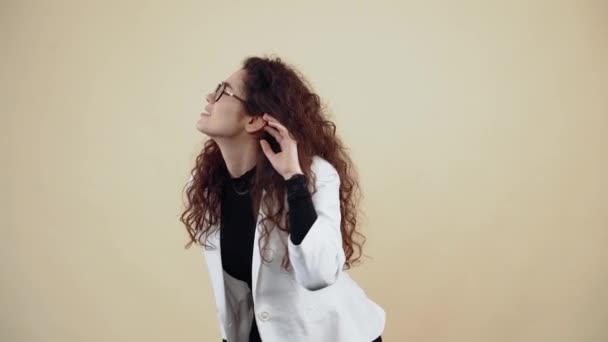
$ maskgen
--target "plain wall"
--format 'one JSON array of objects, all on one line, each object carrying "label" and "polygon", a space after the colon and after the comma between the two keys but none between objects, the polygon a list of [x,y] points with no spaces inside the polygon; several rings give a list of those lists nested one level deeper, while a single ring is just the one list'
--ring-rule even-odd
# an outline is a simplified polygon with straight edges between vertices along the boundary
[{"label": "plain wall", "polygon": [[183,248],[189,239],[178,218],[183,208],[181,192],[205,136],[194,128],[205,103],[204,95],[234,71],[246,56],[275,54],[298,68],[309,80],[328,108],[359,170],[364,197],[361,229],[367,237],[362,265],[348,272],[387,313],[385,341],[608,341],[608,195],[608,92],[608,3],[604,1],[304,1],[190,1],[4,1],[0,4],[2,148],[0,341],[220,341],[220,334],[208,275],[200,247]]}]

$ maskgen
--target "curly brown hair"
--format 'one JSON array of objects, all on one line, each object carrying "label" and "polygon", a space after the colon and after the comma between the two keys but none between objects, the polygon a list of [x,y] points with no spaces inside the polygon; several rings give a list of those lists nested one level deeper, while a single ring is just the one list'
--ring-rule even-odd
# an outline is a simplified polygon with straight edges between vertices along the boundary
[{"label": "curly brown hair", "polygon": [[[248,115],[257,116],[270,113],[289,130],[297,142],[300,165],[309,185],[313,185],[312,194],[316,192],[314,172],[310,172],[313,157],[317,155],[328,161],[336,170],[340,179],[340,189],[341,233],[346,260],[343,268],[347,269],[358,264],[366,238],[357,229],[358,204],[362,196],[358,182],[358,175],[343,143],[336,133],[336,125],[331,121],[326,119],[326,108],[321,103],[320,97],[311,91],[311,87],[303,75],[278,57],[248,57],[243,62],[243,69],[247,72],[244,81],[244,89],[247,100],[245,108]],[[196,242],[209,249],[207,236],[221,228],[211,231],[221,217],[220,207],[222,188],[229,176],[226,165],[216,142],[210,138],[205,143],[191,172],[192,179],[186,186],[187,205],[179,220],[185,224],[191,241],[186,244],[185,248]],[[263,229],[258,243],[262,260],[266,261],[262,252],[267,246],[267,241],[262,245],[261,241],[266,239],[274,225],[287,234],[289,231],[287,213],[285,181],[274,169],[263,153],[259,153],[251,193],[253,200],[253,212],[257,214],[260,203],[261,194],[265,189],[264,206],[268,209],[260,223]],[[267,131],[260,137],[269,142],[275,152],[281,151],[279,145]],[[286,244],[286,250],[282,265],[287,270],[290,266]],[[273,222],[269,229],[266,223],[267,219]],[[358,242],[356,237],[362,238]]]}]

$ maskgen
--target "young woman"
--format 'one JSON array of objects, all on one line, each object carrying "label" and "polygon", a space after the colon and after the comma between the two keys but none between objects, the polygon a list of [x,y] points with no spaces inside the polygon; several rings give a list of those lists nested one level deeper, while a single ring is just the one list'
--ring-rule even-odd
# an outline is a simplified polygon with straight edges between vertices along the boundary
[{"label": "young woman", "polygon": [[[346,271],[359,259],[364,237],[356,231],[358,185],[345,148],[335,133],[335,125],[325,118],[319,98],[296,70],[277,58],[250,57],[243,62],[243,66],[218,85],[206,98],[208,103],[197,124],[197,129],[209,137],[197,159],[187,186],[187,208],[181,216],[191,239],[187,246],[198,241],[202,246],[212,285],[222,338],[229,342],[263,341],[268,342],[365,342],[380,341],[385,324],[385,311],[368,297]],[[362,243],[355,241],[355,236],[363,237]]]}]

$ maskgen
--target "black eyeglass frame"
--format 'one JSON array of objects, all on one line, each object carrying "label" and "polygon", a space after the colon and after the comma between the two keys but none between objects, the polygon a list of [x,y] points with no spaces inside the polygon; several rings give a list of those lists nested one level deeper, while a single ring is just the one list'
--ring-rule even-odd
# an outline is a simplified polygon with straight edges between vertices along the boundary
[{"label": "black eyeglass frame", "polygon": [[233,97],[239,100],[245,104],[248,102],[244,99],[238,96],[232,92],[226,89],[227,82],[220,82],[217,87],[214,94],[214,102],[216,102],[220,100],[223,94]]}]

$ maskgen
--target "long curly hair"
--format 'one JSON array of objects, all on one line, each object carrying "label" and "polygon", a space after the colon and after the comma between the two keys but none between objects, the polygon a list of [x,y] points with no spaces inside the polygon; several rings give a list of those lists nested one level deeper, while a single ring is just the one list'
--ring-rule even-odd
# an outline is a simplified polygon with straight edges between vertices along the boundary
[{"label": "long curly hair", "polygon": [[[278,57],[248,57],[243,62],[243,68],[246,72],[244,79],[244,89],[247,100],[245,105],[248,115],[260,116],[267,112],[272,115],[288,129],[297,142],[300,165],[312,194],[316,192],[314,172],[310,172],[313,156],[317,155],[328,161],[338,172],[340,180],[339,196],[340,200],[342,244],[346,259],[344,269],[348,269],[358,264],[366,238],[357,229],[359,202],[362,197],[358,182],[358,175],[343,143],[336,133],[336,125],[326,118],[326,108],[321,103],[320,97],[311,91],[311,87],[303,75]],[[208,249],[216,247],[208,244],[207,237],[221,228],[217,224],[221,216],[220,204],[223,185],[229,180],[229,174],[217,143],[210,138],[205,143],[191,172],[192,180],[185,186],[187,201],[185,210],[180,217],[180,221],[185,224],[190,239],[185,248],[196,242]],[[263,228],[258,242],[261,257],[264,262],[269,262],[264,257],[268,242],[267,238],[275,226],[287,236],[289,229],[288,211],[286,199],[285,181],[274,169],[260,149],[250,192],[253,200],[253,212],[257,215],[263,190],[267,191],[263,199],[267,211],[260,222]],[[280,146],[270,134],[264,131],[260,137],[268,141],[274,151],[279,152]],[[285,241],[285,256],[281,265],[287,270],[290,266],[290,262]],[[267,226],[267,220],[273,224]]]}]

